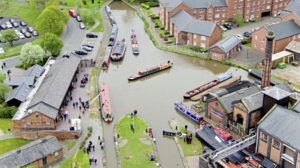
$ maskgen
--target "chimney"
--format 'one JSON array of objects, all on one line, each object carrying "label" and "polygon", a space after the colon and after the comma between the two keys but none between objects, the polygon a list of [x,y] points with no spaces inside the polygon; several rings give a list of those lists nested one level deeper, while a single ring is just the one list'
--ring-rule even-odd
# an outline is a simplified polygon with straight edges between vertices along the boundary
[{"label": "chimney", "polygon": [[274,37],[274,33],[271,31],[269,31],[267,36],[266,37],[267,41],[266,42],[265,56],[263,64],[263,68],[262,79],[261,88],[269,87],[270,85],[271,76],[272,60],[273,43]]}]

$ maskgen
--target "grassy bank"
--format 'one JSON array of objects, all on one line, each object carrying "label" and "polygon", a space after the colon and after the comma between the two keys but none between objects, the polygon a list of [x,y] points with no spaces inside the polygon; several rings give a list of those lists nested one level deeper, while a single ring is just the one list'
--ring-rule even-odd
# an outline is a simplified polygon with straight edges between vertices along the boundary
[{"label": "grassy bank", "polygon": [[30,142],[31,141],[23,139],[17,138],[12,138],[10,139],[0,140],[0,155],[10,151],[26,144]]},{"label": "grassy bank", "polygon": [[12,122],[11,119],[2,119],[1,117],[0,122],[0,131],[5,134],[9,132],[8,129],[12,128],[11,127]]},{"label": "grassy bank", "polygon": [[59,167],[62,168],[70,168],[74,167],[83,168],[88,168],[90,167],[89,163],[89,159],[88,154],[83,152],[82,150],[78,150],[76,153],[69,158],[65,160],[61,163]]},{"label": "grassy bank", "polygon": [[178,141],[183,151],[183,153],[185,157],[190,156],[199,156],[201,153],[202,149],[202,145],[198,139],[197,140],[193,134],[193,137],[192,144],[189,144],[185,143],[183,138],[178,138]]},{"label": "grassy bank", "polygon": [[[141,142],[140,139],[148,137],[145,133],[145,129],[148,127],[146,123],[141,119],[138,117],[134,117],[132,120],[129,115],[127,115],[121,119],[116,126],[116,131],[120,136],[121,139],[125,141],[127,140],[127,143],[123,146],[118,148],[119,154],[120,152],[121,167],[124,168],[141,168],[139,167],[148,168],[154,168],[155,166],[155,162],[149,161],[148,157],[150,153],[153,153],[153,149],[152,145],[147,145]],[[133,123],[134,123],[135,130],[134,134],[131,130],[129,125]]]}]

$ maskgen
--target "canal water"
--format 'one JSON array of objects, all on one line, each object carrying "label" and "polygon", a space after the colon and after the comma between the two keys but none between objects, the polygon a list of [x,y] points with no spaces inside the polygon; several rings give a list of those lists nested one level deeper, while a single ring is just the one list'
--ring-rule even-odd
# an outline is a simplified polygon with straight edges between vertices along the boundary
[{"label": "canal water", "polygon": [[[170,130],[168,121],[173,118],[178,118],[182,123],[187,125],[194,130],[198,128],[194,123],[177,112],[174,108],[174,102],[181,101],[184,93],[189,90],[214,79],[221,73],[232,72],[234,76],[242,76],[243,80],[247,78],[247,72],[239,69],[230,67],[214,62],[202,60],[198,58],[190,57],[167,52],[157,49],[144,31],[144,27],[143,23],[135,11],[125,4],[121,2],[113,2],[111,6],[112,13],[116,19],[117,24],[119,28],[118,37],[119,40],[125,38],[127,43],[127,50],[123,61],[118,63],[113,63],[109,68],[108,72],[101,73],[99,80],[100,83],[105,82],[109,84],[114,120],[112,124],[104,124],[104,134],[106,147],[105,148],[107,156],[108,167],[113,168],[117,167],[115,153],[113,138],[113,127],[121,117],[128,113],[131,113],[134,109],[138,110],[138,115],[147,121],[153,129],[156,137],[158,150],[161,163],[164,168],[182,168],[183,164],[179,152],[173,139],[162,137],[162,130]],[[168,61],[169,60],[175,64],[172,68],[148,77],[132,82],[127,80],[131,73],[136,73],[140,70]],[[136,56],[132,54],[130,42],[131,29],[135,30],[140,49],[140,55]]]}]

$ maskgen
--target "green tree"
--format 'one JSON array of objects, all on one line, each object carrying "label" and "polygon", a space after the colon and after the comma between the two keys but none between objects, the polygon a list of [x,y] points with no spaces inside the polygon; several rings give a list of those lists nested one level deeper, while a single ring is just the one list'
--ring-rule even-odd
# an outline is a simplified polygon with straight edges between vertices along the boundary
[{"label": "green tree", "polygon": [[38,21],[36,25],[37,30],[42,34],[49,32],[54,34],[59,35],[63,32],[65,22],[61,17],[60,15],[59,15],[50,8],[45,8],[41,14],[39,15],[37,19]]},{"label": "green tree", "polygon": [[235,15],[234,20],[236,21],[237,27],[239,27],[243,25],[244,23],[243,15],[239,12]]},{"label": "green tree", "polygon": [[46,51],[49,51],[53,56],[57,56],[60,52],[62,47],[63,47],[63,41],[56,35],[52,33],[46,33],[42,36],[41,40],[42,39],[40,44],[42,48]]},{"label": "green tree", "polygon": [[13,46],[13,42],[15,38],[19,38],[18,37],[14,31],[15,30],[9,29],[8,30],[4,30],[2,33],[2,36],[5,41],[9,42],[11,46]]},{"label": "green tree", "polygon": [[9,92],[10,88],[9,86],[4,83],[0,83],[0,102],[4,102],[5,100],[6,94]]},{"label": "green tree", "polygon": [[56,15],[60,17],[63,22],[67,22],[69,18],[70,17],[66,14],[68,13],[62,12],[62,10],[60,10],[57,6],[53,5],[49,5],[48,7],[47,5],[47,9],[51,10],[56,13]]},{"label": "green tree", "polygon": [[22,47],[21,52],[21,59],[24,65],[26,66],[30,66],[34,64],[38,64],[42,62],[44,58],[45,54],[44,50],[38,45],[34,45],[30,43],[27,43]]}]

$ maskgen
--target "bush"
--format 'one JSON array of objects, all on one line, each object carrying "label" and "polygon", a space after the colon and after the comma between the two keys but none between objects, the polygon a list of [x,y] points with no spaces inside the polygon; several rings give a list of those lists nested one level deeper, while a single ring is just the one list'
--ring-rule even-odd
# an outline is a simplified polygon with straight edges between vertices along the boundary
[{"label": "bush", "polygon": [[169,35],[171,33],[167,30],[165,30],[164,34],[167,35]]},{"label": "bush", "polygon": [[15,114],[17,110],[18,109],[14,106],[7,106],[6,104],[2,104],[1,106],[0,104],[1,109],[0,110],[0,118],[12,118]]},{"label": "bush", "polygon": [[150,9],[150,6],[144,3],[141,3],[141,7],[145,9]]},{"label": "bush", "polygon": [[206,52],[209,50],[206,48],[204,48],[196,46],[191,46],[190,49],[197,52]]},{"label": "bush", "polygon": [[255,22],[256,21],[255,18],[251,18],[250,17],[249,22]]},{"label": "bush", "polygon": [[151,7],[159,7],[159,2],[153,2],[149,1],[151,2],[146,2],[144,3]]},{"label": "bush", "polygon": [[168,41],[168,37],[166,36],[164,36],[164,41]]},{"label": "bush", "polygon": [[248,40],[246,39],[244,39],[242,40],[241,41],[242,44],[247,44],[248,42]]}]

